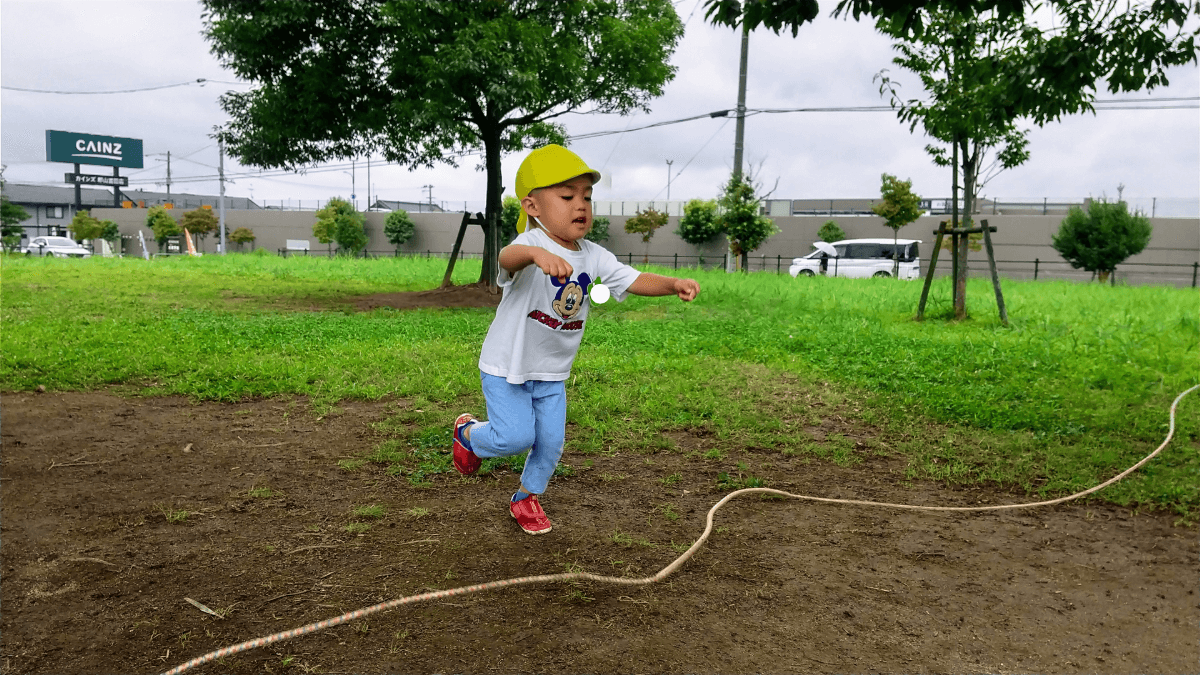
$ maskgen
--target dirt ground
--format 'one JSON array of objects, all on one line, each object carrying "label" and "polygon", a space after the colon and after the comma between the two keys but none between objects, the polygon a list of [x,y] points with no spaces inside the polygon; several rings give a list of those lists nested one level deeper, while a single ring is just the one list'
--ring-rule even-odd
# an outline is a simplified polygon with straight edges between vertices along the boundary
[{"label": "dirt ground", "polygon": [[[723,463],[686,457],[712,442],[701,435],[675,434],[670,439],[681,452],[579,456],[566,449],[575,474],[555,478],[543,500],[555,530],[538,538],[523,534],[507,514],[506,499],[518,481],[508,469],[472,478],[440,473],[424,488],[371,464],[349,473],[337,461],[361,456],[387,437],[371,425],[407,408],[407,401],[347,402],[321,417],[301,398],[194,404],[183,398],[123,398],[115,393],[4,393],[0,485],[0,662],[5,673],[158,673],[213,650],[401,596],[526,575],[580,570],[644,577],[667,565],[703,531],[705,513],[723,494],[716,477],[737,459],[773,487],[797,493],[936,505],[1019,502],[1026,497],[987,489],[960,490],[903,481],[901,459],[877,456],[853,468],[755,449]],[[689,673],[694,672],[1196,673],[1200,664],[1200,551],[1195,528],[1173,527],[1174,518],[1092,503],[986,515],[942,515],[750,497],[726,505],[709,544],[667,582],[635,589],[597,584],[524,586],[411,606],[234,656],[192,673],[413,672]],[[369,503],[387,507],[380,519],[356,518],[351,511]],[[873,432],[842,419],[847,438]],[[190,597],[225,616],[209,616],[184,600]],[[370,522],[365,533],[346,530],[358,521]]]}]

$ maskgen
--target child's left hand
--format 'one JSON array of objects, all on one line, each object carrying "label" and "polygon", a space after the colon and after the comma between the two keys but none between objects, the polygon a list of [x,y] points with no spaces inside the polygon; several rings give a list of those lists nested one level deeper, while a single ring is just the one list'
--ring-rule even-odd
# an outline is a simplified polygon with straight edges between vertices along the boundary
[{"label": "child's left hand", "polygon": [[692,279],[676,279],[674,285],[674,292],[683,302],[689,302],[697,296],[700,290],[699,283]]}]

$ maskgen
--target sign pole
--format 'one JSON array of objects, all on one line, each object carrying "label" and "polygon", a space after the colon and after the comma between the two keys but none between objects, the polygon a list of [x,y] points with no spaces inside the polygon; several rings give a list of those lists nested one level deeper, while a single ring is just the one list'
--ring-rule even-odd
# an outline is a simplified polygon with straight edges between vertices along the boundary
[{"label": "sign pole", "polygon": [[113,189],[114,191],[114,208],[121,208],[120,189],[120,180],[119,182],[120,175],[118,166],[114,166],[113,171],[114,181]]},{"label": "sign pole", "polygon": [[225,211],[225,182],[223,168],[223,141],[218,138],[219,156],[219,163],[218,167],[219,175],[219,206],[220,250],[221,255],[225,255],[227,249],[226,234]]},{"label": "sign pole", "polygon": [[[81,185],[77,180],[74,185],[75,191],[75,208],[76,212],[82,210],[81,195]],[[74,163],[74,172],[77,176],[81,171],[80,163]]]}]

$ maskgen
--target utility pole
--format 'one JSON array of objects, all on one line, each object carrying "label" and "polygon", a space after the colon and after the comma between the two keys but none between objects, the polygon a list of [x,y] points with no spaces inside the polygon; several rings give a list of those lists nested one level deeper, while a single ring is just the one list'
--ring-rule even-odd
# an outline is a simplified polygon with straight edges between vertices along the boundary
[{"label": "utility pole", "polygon": [[371,181],[370,177],[371,173],[370,155],[367,156],[367,185],[368,189],[366,209],[364,210],[368,211],[372,208]]},{"label": "utility pole", "polygon": [[746,95],[749,29],[743,18],[743,29],[741,47],[738,96],[737,108],[736,112],[737,116],[735,138],[734,169],[734,177],[739,179],[742,175],[746,105],[745,101]]},{"label": "utility pole", "polygon": [[221,255],[225,255],[227,250],[225,212],[225,181],[223,167],[223,141],[218,138],[219,158],[219,163],[218,167],[219,175],[219,204],[218,208],[219,214],[219,225],[220,237],[219,250]]},{"label": "utility pole", "polygon": [[167,167],[166,182],[166,191],[168,198],[170,197],[171,181],[171,152],[169,151],[166,153],[167,157],[167,162],[166,169]]},{"label": "utility pole", "polygon": [[353,206],[355,211],[357,211],[356,198],[356,176],[355,161],[356,160],[352,159],[352,169],[351,173],[352,179],[352,183],[351,202]]},{"label": "utility pole", "polygon": [[432,207],[433,203],[432,198],[432,189],[436,186],[430,185],[424,185],[423,188],[428,190],[428,202],[431,207],[430,211],[432,211]]},{"label": "utility pole", "polygon": [[669,209],[670,194],[671,174],[671,165],[673,164],[673,160],[667,158],[666,163],[668,168],[667,175],[667,191],[668,211]]},{"label": "utility pole", "polygon": [[[743,174],[742,170],[744,149],[744,136],[746,105],[745,106],[748,55],[749,29],[743,13],[742,24],[742,36],[740,60],[738,98],[736,113],[737,117],[736,122],[733,181],[740,181]],[[737,262],[732,254],[727,256],[726,272],[734,272],[737,268]]]}]

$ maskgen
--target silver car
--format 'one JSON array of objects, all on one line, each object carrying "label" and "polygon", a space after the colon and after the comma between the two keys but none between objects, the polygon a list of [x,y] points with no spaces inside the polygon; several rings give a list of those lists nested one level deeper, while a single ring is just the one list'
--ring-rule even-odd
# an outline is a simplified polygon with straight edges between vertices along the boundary
[{"label": "silver car", "polygon": [[40,256],[86,258],[91,257],[92,252],[78,244],[68,237],[52,236],[41,236],[33,238],[23,250],[26,256]]}]

